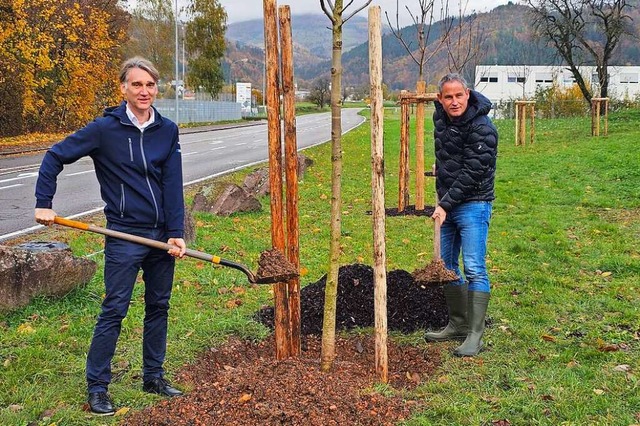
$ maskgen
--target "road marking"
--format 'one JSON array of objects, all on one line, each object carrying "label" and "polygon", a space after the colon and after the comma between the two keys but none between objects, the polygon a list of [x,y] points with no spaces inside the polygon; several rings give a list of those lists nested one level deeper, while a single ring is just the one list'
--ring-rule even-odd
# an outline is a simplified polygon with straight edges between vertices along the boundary
[{"label": "road marking", "polygon": [[0,190],[23,186],[25,184],[15,184],[11,185],[2,187],[0,187]]},{"label": "road marking", "polygon": [[240,146],[247,145],[247,143],[245,142],[241,143],[238,143],[234,145],[236,146]]},{"label": "road marking", "polygon": [[211,145],[218,145],[224,143],[224,141],[214,141],[212,142],[208,143]]},{"label": "road marking", "polygon": [[89,170],[80,172],[73,173],[67,174],[65,175],[69,177],[72,176],[80,175],[84,174],[94,172],[94,169]]},{"label": "road marking", "polygon": [[184,157],[196,154],[199,152],[190,152],[188,153],[182,153],[182,157]]},{"label": "road marking", "polygon": [[216,147],[218,148],[213,148],[209,151],[214,151],[218,150],[225,149],[225,147]]},{"label": "road marking", "polygon": [[23,173],[18,175],[18,177],[1,180],[0,179],[0,183],[4,183],[33,177],[37,177],[38,176],[38,172],[33,172],[29,173]]},{"label": "road marking", "polygon": [[[32,227],[13,232],[8,234],[0,235],[0,241],[8,239],[22,235],[45,227],[44,225],[37,225]],[[67,216],[68,219],[72,219],[80,217],[86,215],[95,213],[103,210],[105,206],[97,208],[73,215]]]}]

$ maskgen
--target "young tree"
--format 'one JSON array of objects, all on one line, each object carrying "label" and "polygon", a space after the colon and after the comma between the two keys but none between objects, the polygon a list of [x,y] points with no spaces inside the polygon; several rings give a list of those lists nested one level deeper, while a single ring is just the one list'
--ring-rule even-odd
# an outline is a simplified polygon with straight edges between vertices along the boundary
[{"label": "young tree", "polygon": [[187,9],[191,19],[186,25],[186,48],[189,53],[188,79],[192,87],[201,87],[214,98],[222,88],[224,79],[221,62],[225,52],[225,37],[227,15],[225,10],[220,4],[218,0],[193,0]]},{"label": "young tree", "polygon": [[445,42],[447,54],[448,68],[450,72],[455,72],[468,77],[473,74],[472,70],[467,70],[467,65],[471,64],[474,69],[482,50],[486,39],[484,31],[478,18],[478,14],[473,14],[467,15],[467,11],[468,1],[464,2],[460,1],[458,5],[458,13],[457,17],[449,14],[446,10],[444,27],[450,29],[450,34],[446,37]]},{"label": "young tree", "polygon": [[129,29],[130,39],[124,47],[125,56],[129,57],[137,55],[141,55],[153,62],[160,74],[161,78],[170,79],[174,76],[174,44],[167,42],[174,39],[175,17],[172,0],[138,0],[132,12],[131,23]]},{"label": "young tree", "polygon": [[527,4],[531,7],[532,18],[535,34],[554,48],[570,69],[585,99],[589,104],[594,95],[579,70],[580,65],[591,64],[595,65],[601,97],[608,97],[608,70],[609,62],[622,37],[634,33],[631,27],[632,19],[629,14],[632,4],[627,0],[527,0]]},{"label": "young tree", "polygon": [[308,101],[312,102],[322,109],[329,98],[330,92],[330,83],[329,79],[325,77],[321,77],[315,81],[314,85],[311,91],[308,96]]},{"label": "young tree", "polygon": [[342,14],[353,4],[354,0],[348,0],[347,5],[343,6],[343,0],[320,0],[322,10],[330,20],[332,24],[332,57],[331,80],[331,114],[332,128],[331,132],[332,154],[332,187],[331,210],[330,247],[330,258],[329,271],[326,282],[321,358],[321,369],[326,372],[331,368],[335,354],[335,336],[336,306],[340,251],[341,217],[341,195],[342,151],[341,140],[342,128],[341,124],[342,88],[342,33],[343,25],[353,16],[370,4],[372,0],[367,0],[344,19]]}]

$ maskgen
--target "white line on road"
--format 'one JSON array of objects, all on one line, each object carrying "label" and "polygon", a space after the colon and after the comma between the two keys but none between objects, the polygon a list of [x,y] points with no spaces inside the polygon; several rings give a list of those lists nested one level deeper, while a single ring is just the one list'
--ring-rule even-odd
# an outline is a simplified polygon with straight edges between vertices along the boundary
[{"label": "white line on road", "polygon": [[11,185],[2,187],[0,187],[0,190],[23,186],[25,184],[15,184]]},{"label": "white line on road", "polygon": [[224,141],[214,141],[209,143],[212,145],[218,145],[224,143]]},{"label": "white line on road", "polygon": [[84,174],[94,172],[94,169],[89,170],[80,172],[73,173],[67,174],[65,175],[69,177],[72,176],[80,175]]},{"label": "white line on road", "polygon": [[218,148],[213,148],[209,151],[214,151],[222,149],[225,149],[225,147],[216,147]]},{"label": "white line on road", "polygon": [[247,145],[247,143],[245,142],[241,143],[238,143],[234,145],[236,146],[240,146]]},{"label": "white line on road", "polygon": [[1,180],[0,179],[0,183],[4,183],[13,181],[18,180],[34,177],[38,176],[38,172],[30,172],[32,173],[27,173],[19,174],[18,177]]},{"label": "white line on road", "polygon": [[[13,232],[8,234],[0,235],[0,241],[11,238],[15,237],[40,229],[44,228],[44,225],[37,225],[32,227]],[[101,211],[105,208],[103,207],[99,207],[94,209],[73,215],[67,216],[68,219],[72,219]]]},{"label": "white line on road", "polygon": [[187,153],[182,153],[182,156],[183,158],[187,156],[193,155],[199,153],[197,152],[191,152]]}]

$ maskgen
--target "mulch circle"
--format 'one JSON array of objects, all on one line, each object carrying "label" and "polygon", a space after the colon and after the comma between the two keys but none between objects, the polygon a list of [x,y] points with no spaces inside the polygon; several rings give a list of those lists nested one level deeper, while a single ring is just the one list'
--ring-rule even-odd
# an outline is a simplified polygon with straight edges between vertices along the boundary
[{"label": "mulch circle", "polygon": [[[372,425],[392,425],[410,417],[413,410],[420,408],[422,401],[409,399],[402,389],[412,389],[429,378],[441,363],[441,349],[437,344],[423,347],[398,345],[392,337],[387,341],[389,384],[396,392],[381,394],[371,390],[373,384],[379,382],[375,369],[375,346],[373,332],[336,337],[336,357],[331,371],[326,373],[320,370],[321,339],[326,275],[319,280],[304,287],[301,291],[302,354],[296,358],[276,362],[274,337],[255,343],[232,338],[226,344],[203,353],[194,364],[186,366],[174,376],[175,384],[187,390],[186,396],[162,401],[156,405],[126,416],[121,423],[125,425],[292,425]],[[408,271],[394,270],[387,274],[388,329],[403,332],[411,332],[423,329],[444,327],[448,319],[441,286],[419,285]],[[373,269],[367,265],[353,264],[339,269],[336,328],[342,330],[373,326]],[[273,307],[265,307],[256,314],[256,320],[273,327]]]},{"label": "mulch circle", "polygon": [[[416,400],[407,399],[405,395],[383,395],[369,390],[377,380],[374,369],[374,342],[372,336],[354,336],[336,339],[336,356],[332,370],[328,373],[320,372],[320,337],[312,336],[304,339],[301,357],[280,361],[274,360],[274,338],[256,344],[233,339],[219,348],[213,348],[204,353],[196,364],[186,367],[175,376],[175,382],[190,388],[185,396],[162,401],[154,406],[127,416],[121,424],[126,425],[290,425],[294,426],[355,425],[392,425],[408,417],[421,403]],[[436,346],[425,349],[398,345],[388,341],[389,383],[396,390],[413,389],[433,373],[441,361],[440,351]]]},{"label": "mulch circle", "polygon": [[[425,206],[423,210],[416,210],[415,205],[410,205],[405,207],[402,211],[399,211],[397,207],[385,209],[385,215],[389,217],[402,216],[422,216],[431,217],[435,209],[433,206]],[[373,213],[370,211],[366,211],[367,216]]]}]

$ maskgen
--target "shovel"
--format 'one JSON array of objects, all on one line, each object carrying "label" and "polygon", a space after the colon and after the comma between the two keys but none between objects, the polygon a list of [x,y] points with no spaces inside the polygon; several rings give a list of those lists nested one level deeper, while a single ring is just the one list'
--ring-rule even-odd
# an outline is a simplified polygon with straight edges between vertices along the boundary
[{"label": "shovel", "polygon": [[[273,258],[271,262],[277,262],[281,263],[282,272],[271,273],[261,277],[260,269],[257,275],[252,273],[245,265],[221,258],[217,256],[190,249],[186,249],[185,255],[215,264],[236,269],[244,273],[247,277],[250,283],[261,284],[269,284],[287,281],[298,276],[293,265],[289,264],[281,253],[273,250],[268,252],[263,252],[260,262],[261,266],[268,256]],[[159,241],[108,229],[85,223],[56,216],[53,223],[73,228],[88,231],[124,240],[159,249],[167,251],[175,247],[175,246]]]}]

